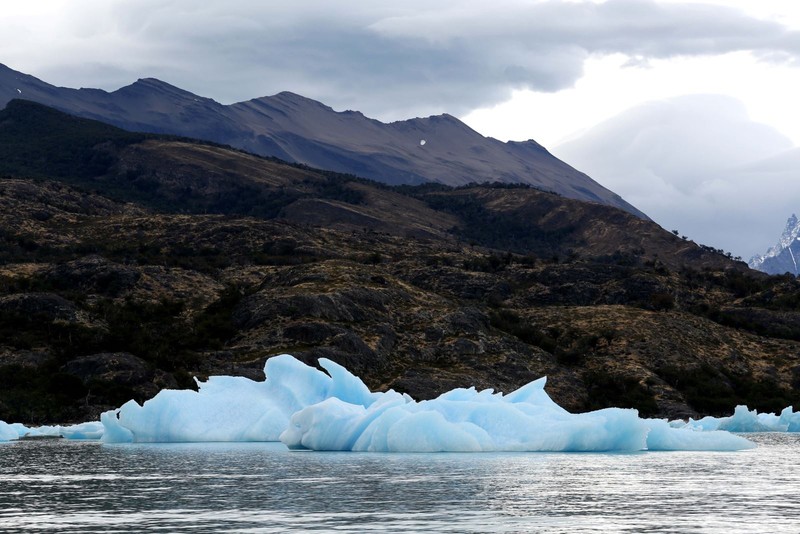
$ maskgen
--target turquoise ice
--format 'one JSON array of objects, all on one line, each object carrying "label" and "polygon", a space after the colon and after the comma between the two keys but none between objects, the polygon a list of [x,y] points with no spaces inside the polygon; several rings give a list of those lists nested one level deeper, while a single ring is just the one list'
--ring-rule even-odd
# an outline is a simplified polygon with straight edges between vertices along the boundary
[{"label": "turquoise ice", "polygon": [[331,360],[319,359],[320,370],[306,365],[286,354],[267,360],[264,381],[259,382],[241,377],[213,377],[205,382],[198,382],[199,390],[164,390],[141,406],[132,400],[116,410],[103,414],[104,442],[280,441],[293,449],[387,452],[521,451],[624,452],[647,450],[738,450],[754,447],[750,441],[727,432],[672,428],[666,421],[640,418],[636,410],[612,408],[574,415],[559,406],[545,393],[546,378],[540,378],[507,395],[489,390],[455,389],[429,401],[418,401],[394,391],[371,392],[361,380]]}]

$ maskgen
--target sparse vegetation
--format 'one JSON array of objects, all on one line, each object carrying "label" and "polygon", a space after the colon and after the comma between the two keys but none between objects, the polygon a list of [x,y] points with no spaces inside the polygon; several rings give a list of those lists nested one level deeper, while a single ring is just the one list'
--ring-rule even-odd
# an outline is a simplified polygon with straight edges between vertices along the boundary
[{"label": "sparse vegetation", "polygon": [[[179,139],[124,132],[23,105],[0,114],[0,221],[0,419],[42,423],[80,419],[133,397],[142,401],[158,387],[192,387],[192,377],[220,373],[258,375],[266,357],[290,350],[309,363],[322,356],[332,358],[364,376],[371,387],[391,387],[425,398],[455,386],[493,387],[504,392],[549,373],[548,389],[558,402],[575,411],[616,405],[638,408],[643,415],[728,414],[738,402],[769,411],[800,402],[800,283],[792,276],[771,277],[748,271],[711,247],[691,247],[655,227],[647,227],[658,239],[640,240],[632,233],[642,222],[611,208],[574,202],[530,187],[506,184],[451,187],[434,184],[393,188],[346,175],[325,172]],[[345,208],[314,220],[284,219],[295,203],[306,198]],[[406,214],[411,207],[416,218],[377,230],[364,225],[378,209]],[[54,134],[48,139],[30,124],[21,130],[7,120],[22,121],[29,110]],[[595,244],[593,225],[600,222],[617,241]],[[75,361],[97,357],[96,366],[76,375]],[[142,375],[133,381],[123,364],[136,365]],[[193,156],[198,148],[213,164]]]},{"label": "sparse vegetation", "polygon": [[490,322],[493,327],[513,335],[524,342],[540,348],[552,354],[556,351],[557,347],[556,340],[544,333],[534,325],[526,321],[513,311],[505,309],[501,309],[490,314]]},{"label": "sparse vegetation", "polygon": [[612,374],[601,370],[588,371],[584,376],[584,382],[587,388],[589,401],[588,402],[588,409],[599,409],[610,406],[623,406],[637,409],[641,417],[651,417],[659,413],[659,409],[656,400],[647,385],[642,385],[637,378]]}]

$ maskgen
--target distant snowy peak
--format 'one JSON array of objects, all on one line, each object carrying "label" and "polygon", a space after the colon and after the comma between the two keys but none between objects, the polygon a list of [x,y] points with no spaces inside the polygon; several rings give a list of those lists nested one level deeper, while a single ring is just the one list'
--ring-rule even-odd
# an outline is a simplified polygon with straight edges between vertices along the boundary
[{"label": "distant snowy peak", "polygon": [[796,276],[800,274],[800,270],[797,263],[800,262],[800,223],[796,215],[792,214],[788,219],[783,232],[777,244],[767,250],[766,254],[754,256],[749,262],[749,267],[771,274],[783,274],[787,272],[794,274]]},{"label": "distant snowy peak", "polygon": [[800,232],[800,225],[798,225],[798,220],[796,215],[792,214],[787,221],[786,226],[779,242],[779,245],[784,248],[787,248],[796,241]]}]

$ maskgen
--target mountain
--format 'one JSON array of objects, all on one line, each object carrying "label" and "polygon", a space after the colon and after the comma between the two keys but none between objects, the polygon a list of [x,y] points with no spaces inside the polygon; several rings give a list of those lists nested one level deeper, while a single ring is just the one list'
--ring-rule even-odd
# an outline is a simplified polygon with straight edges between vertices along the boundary
[{"label": "mountain", "polygon": [[792,214],[787,221],[785,228],[777,244],[767,250],[766,254],[753,256],[748,263],[750,267],[770,274],[779,274],[790,273],[796,276],[800,275],[800,268],[798,268],[798,260],[800,260],[800,223],[795,214]]},{"label": "mountain", "polygon": [[534,141],[504,143],[481,135],[448,114],[385,124],[354,111],[337,112],[319,102],[288,92],[226,106],[149,77],[112,92],[93,89],[60,88],[0,65],[0,107],[14,99],[28,99],[82,117],[99,120],[130,131],[172,134],[211,141],[245,150],[263,156],[273,156],[287,161],[359,176],[390,184],[414,184],[433,182],[451,185],[486,182],[524,183],[571,198],[596,202],[617,207],[644,218],[644,214],[587,176],[558,159]]},{"label": "mountain", "polygon": [[0,112],[0,419],[36,423],[89,419],[132,398],[143,402],[161,388],[193,387],[192,377],[226,374],[262,379],[265,359],[287,351],[313,366],[322,356],[349,367],[373,389],[395,389],[425,400],[455,387],[493,388],[507,392],[545,374],[553,400],[575,412],[616,405],[637,408],[644,415],[679,417],[729,413],[737,403],[772,412],[800,401],[800,282],[793,277],[768,276],[614,207],[574,200],[520,185],[446,187],[438,184],[395,187],[174,136],[132,133],[95,121],[74,117],[29,101],[14,100]]},{"label": "mountain", "polygon": [[269,219],[277,217],[300,224],[323,225],[330,228],[380,231],[401,236],[458,237],[490,248],[546,256],[632,254],[648,260],[655,259],[676,268],[688,263],[709,268],[735,268],[737,264],[714,252],[666,232],[656,224],[610,206],[570,199],[521,184],[466,185],[456,188],[433,184],[394,188],[356,177],[289,165],[274,158],[263,158],[216,145],[166,135],[133,133],[100,122],[75,117],[27,100],[12,100],[0,113],[0,172],[10,176],[49,177],[88,190],[102,191],[104,195],[122,202],[133,202],[157,211],[254,216]]}]

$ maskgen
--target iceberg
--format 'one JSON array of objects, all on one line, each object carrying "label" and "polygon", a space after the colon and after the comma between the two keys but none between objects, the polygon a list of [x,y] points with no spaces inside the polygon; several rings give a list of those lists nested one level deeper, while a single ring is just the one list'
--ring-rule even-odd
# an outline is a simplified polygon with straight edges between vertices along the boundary
[{"label": "iceberg", "polygon": [[97,440],[101,438],[104,432],[103,424],[99,421],[80,423],[81,424],[62,426],[60,425],[52,426],[28,427],[19,423],[8,424],[0,420],[0,441],[10,441],[17,440],[21,438],[39,438],[43,437],[64,438],[74,440]]},{"label": "iceberg", "polygon": [[485,394],[472,390],[455,390],[460,398],[444,395],[434,400],[418,402],[394,399],[375,403],[369,407],[356,406],[334,398],[306,408],[293,415],[289,427],[279,438],[291,449],[334,450],[376,452],[478,452],[501,451],[636,451],[644,449],[649,428],[646,422],[639,418],[635,410],[611,409],[575,415],[526,402],[506,401],[501,394]]},{"label": "iceberg", "polygon": [[59,426],[59,435],[64,438],[72,440],[97,440],[101,438],[104,432],[104,427],[100,421],[94,421],[74,425],[64,426]]},{"label": "iceberg", "polygon": [[545,392],[546,378],[540,378],[507,395],[489,390],[455,389],[434,399],[420,402],[394,391],[371,392],[361,380],[331,360],[320,358],[321,370],[308,366],[287,354],[270,358],[265,365],[266,380],[259,382],[240,377],[213,376],[206,382],[198,381],[198,390],[164,390],[141,405],[133,401],[102,415],[103,442],[282,441],[288,448],[335,451],[406,452],[557,451],[565,452],[667,450],[737,450],[755,447],[750,441],[723,431],[702,431],[690,428],[675,428],[666,421],[640,418],[636,410],[611,408],[575,415],[558,406]]},{"label": "iceberg", "polygon": [[77,425],[31,427],[0,422],[0,441],[47,436],[75,439],[101,439],[105,443],[282,441],[288,448],[333,451],[398,452],[481,452],[488,451],[611,452],[698,450],[732,451],[755,447],[751,441],[730,432],[800,432],[800,414],[787,407],[781,414],[759,414],[740,405],[730,418],[707,417],[687,422],[640,418],[636,409],[609,408],[575,415],[556,404],[545,391],[546,376],[507,394],[472,388],[453,389],[432,400],[420,401],[394,391],[371,392],[359,378],[331,360],[320,358],[318,370],[286,354],[267,359],[264,381],[255,381],[242,377],[214,376],[205,381],[197,381],[198,390],[163,390],[141,405],[133,401],[101,415],[101,420]]},{"label": "iceberg", "polygon": [[729,451],[755,448],[755,444],[744,438],[722,430],[701,431],[690,428],[674,428],[665,420],[647,419],[650,428],[650,432],[647,437],[647,451]]},{"label": "iceberg", "polygon": [[215,442],[278,441],[280,435],[288,426],[291,415],[305,407],[316,404],[330,397],[335,397],[357,405],[369,405],[383,394],[370,392],[363,382],[332,361],[321,359],[320,363],[328,374],[306,365],[289,355],[281,355],[268,359],[265,366],[266,381],[258,382],[244,377],[212,376],[205,382],[197,381],[198,390],[163,390],[142,405],[130,400],[119,409],[101,414],[101,422],[105,430],[102,440],[106,442]]},{"label": "iceberg", "polygon": [[690,418],[685,424],[681,421],[671,423],[676,427],[681,427],[694,430],[707,431],[721,430],[731,432],[745,433],[760,432],[800,432],[800,412],[794,412],[791,406],[783,409],[780,415],[769,413],[759,413],[755,410],[749,410],[747,406],[738,405],[732,416],[719,418],[710,416],[705,417],[696,421]]},{"label": "iceberg", "polygon": [[748,440],[726,432],[717,431],[707,432],[671,428],[666,420],[640,419],[636,410],[612,408],[581,414],[572,414],[555,404],[543,390],[546,381],[543,377],[506,396],[491,390],[457,389],[432,400],[419,402],[392,393],[368,406],[357,406],[334,397],[305,408],[292,415],[289,427],[279,438],[291,449],[379,452],[478,452],[501,451],[551,452],[631,452],[645,450],[739,450],[755,447]]},{"label": "iceberg", "polygon": [[9,441],[15,440],[19,438],[18,432],[10,425],[4,421],[0,420],[0,442]]}]

